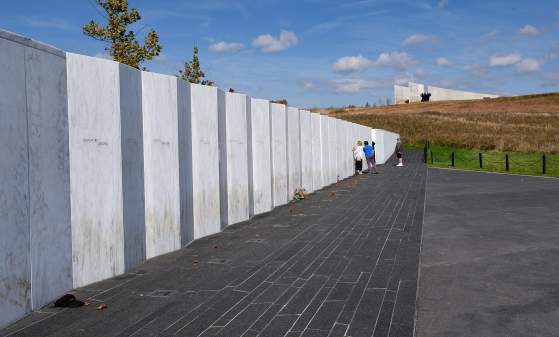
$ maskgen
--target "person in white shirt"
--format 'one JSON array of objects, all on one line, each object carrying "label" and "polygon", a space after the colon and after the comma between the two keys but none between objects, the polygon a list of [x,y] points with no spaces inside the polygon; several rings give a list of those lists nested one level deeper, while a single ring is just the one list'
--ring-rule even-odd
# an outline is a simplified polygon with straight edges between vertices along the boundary
[{"label": "person in white shirt", "polygon": [[363,162],[365,159],[365,154],[363,150],[363,143],[360,141],[358,141],[356,146],[352,148],[354,161],[355,165],[355,170],[356,174],[360,175],[362,174],[363,166]]}]

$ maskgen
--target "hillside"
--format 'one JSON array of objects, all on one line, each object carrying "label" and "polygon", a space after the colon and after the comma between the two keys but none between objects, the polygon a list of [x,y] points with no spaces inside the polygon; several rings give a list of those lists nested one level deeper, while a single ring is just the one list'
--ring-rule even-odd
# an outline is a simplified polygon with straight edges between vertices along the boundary
[{"label": "hillside", "polygon": [[419,103],[368,108],[338,109],[315,109],[314,111],[376,128],[386,129],[400,133],[404,143],[423,144],[428,141],[432,144],[489,150],[533,152],[559,153],[559,93],[500,98],[480,101],[454,101]]}]

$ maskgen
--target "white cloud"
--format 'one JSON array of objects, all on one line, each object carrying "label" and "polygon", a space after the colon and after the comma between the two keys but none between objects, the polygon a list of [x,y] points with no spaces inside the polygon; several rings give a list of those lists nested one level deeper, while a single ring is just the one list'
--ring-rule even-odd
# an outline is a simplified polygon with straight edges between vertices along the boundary
[{"label": "white cloud", "polygon": [[450,66],[453,64],[447,58],[443,57],[438,57],[436,60],[436,64],[440,66]]},{"label": "white cloud", "polygon": [[236,42],[231,42],[219,41],[221,42],[214,43],[209,46],[209,51],[217,53],[235,52],[243,49],[244,48],[244,44]]},{"label": "white cloud", "polygon": [[346,73],[357,72],[366,70],[372,65],[372,61],[360,55],[356,56],[350,56],[339,58],[333,66],[333,72]]},{"label": "white cloud", "polygon": [[541,61],[533,58],[524,58],[517,54],[508,54],[504,55],[494,55],[490,57],[489,62],[489,67],[502,67],[515,66],[517,72],[522,73],[527,73],[539,71],[541,67],[545,62],[545,60]]},{"label": "white cloud", "polygon": [[381,53],[377,59],[374,64],[378,66],[391,66],[400,69],[404,68],[410,65],[415,63],[415,61],[410,55],[405,52],[397,52],[396,51],[389,53]]},{"label": "white cloud", "polygon": [[539,70],[542,64],[541,62],[535,59],[531,58],[526,58],[524,59],[523,59],[515,65],[517,71],[522,73],[535,72]]},{"label": "white cloud", "polygon": [[394,51],[392,52],[381,53],[375,61],[373,61],[361,55],[343,57],[337,60],[333,67],[333,71],[341,73],[348,73],[364,71],[373,66],[389,66],[398,69],[403,69],[415,63],[415,61],[412,56],[405,52],[400,52]]},{"label": "white cloud", "polygon": [[370,81],[359,79],[343,79],[339,80],[334,80],[333,82],[336,92],[343,93],[356,93],[363,90],[370,89],[379,88],[384,86],[384,84],[379,82]]},{"label": "white cloud", "polygon": [[483,43],[486,43],[496,38],[497,34],[497,32],[496,31],[492,31],[488,33],[483,35],[480,37],[480,41]]},{"label": "white cloud", "polygon": [[440,10],[441,9],[445,8],[448,4],[449,1],[447,0],[439,0],[437,4],[437,6]]},{"label": "white cloud", "polygon": [[420,68],[419,68],[415,70],[415,75],[418,76],[424,76],[426,72],[425,71],[424,69]]},{"label": "white cloud", "polygon": [[519,34],[527,36],[532,36],[537,35],[541,32],[537,28],[533,26],[528,24],[523,27],[519,29]]},{"label": "white cloud", "polygon": [[260,49],[265,52],[277,52],[282,51],[294,46],[298,43],[298,39],[295,33],[287,31],[281,31],[279,37],[277,38],[269,34],[260,35],[253,41],[252,45],[255,47]]},{"label": "white cloud", "polygon": [[492,55],[489,60],[489,66],[493,67],[497,67],[510,66],[516,64],[522,60],[522,57],[518,54],[506,54],[502,55],[496,54],[498,55]]},{"label": "white cloud", "polygon": [[427,43],[436,41],[435,40],[435,38],[431,36],[425,34],[419,33],[417,33],[410,36],[403,40],[401,44],[402,46],[406,46],[414,44]]}]

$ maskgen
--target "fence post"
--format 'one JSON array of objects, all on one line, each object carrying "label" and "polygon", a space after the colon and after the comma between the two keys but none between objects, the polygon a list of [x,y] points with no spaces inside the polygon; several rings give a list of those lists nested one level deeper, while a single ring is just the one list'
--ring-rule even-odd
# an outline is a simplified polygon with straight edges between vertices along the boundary
[{"label": "fence post", "polygon": [[452,161],[452,167],[456,166],[455,165],[455,154],[453,150],[451,157]]},{"label": "fence post", "polygon": [[542,156],[542,174],[545,175],[546,175],[546,156],[544,153]]},{"label": "fence post", "polygon": [[505,158],[506,160],[506,170],[508,173],[509,169],[509,156],[507,153]]},{"label": "fence post", "polygon": [[483,167],[482,153],[479,153],[479,164],[481,170]]},{"label": "fence post", "polygon": [[426,142],[424,149],[424,163],[427,163],[427,150],[428,146]]},{"label": "fence post", "polygon": [[434,160],[433,153],[434,152],[430,151],[431,160],[431,164],[433,164]]}]

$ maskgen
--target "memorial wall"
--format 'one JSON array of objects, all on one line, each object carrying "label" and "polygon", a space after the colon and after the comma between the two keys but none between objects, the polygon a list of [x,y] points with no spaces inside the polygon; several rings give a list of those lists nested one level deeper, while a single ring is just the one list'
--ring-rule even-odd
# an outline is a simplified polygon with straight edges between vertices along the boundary
[{"label": "memorial wall", "polygon": [[354,174],[351,147],[358,140],[376,139],[379,149],[385,141],[381,131],[295,108],[235,93],[226,93],[214,87],[190,84],[176,77],[137,70],[113,61],[68,53],[0,29],[0,73],[11,80],[0,82],[0,256],[4,263],[0,264],[0,327],[5,325],[49,303],[67,291],[124,273],[150,258],[178,250],[196,239],[217,233],[227,226],[249,220],[251,216],[267,212],[292,200],[296,189],[304,188],[310,193]]}]

